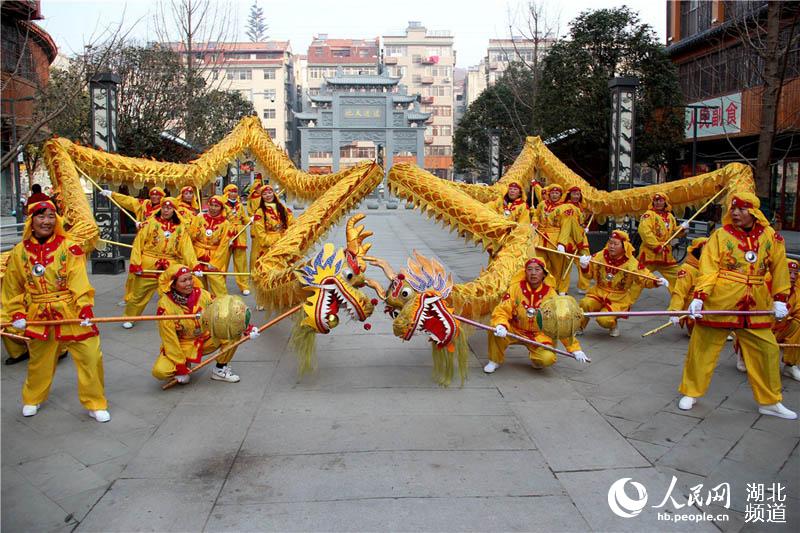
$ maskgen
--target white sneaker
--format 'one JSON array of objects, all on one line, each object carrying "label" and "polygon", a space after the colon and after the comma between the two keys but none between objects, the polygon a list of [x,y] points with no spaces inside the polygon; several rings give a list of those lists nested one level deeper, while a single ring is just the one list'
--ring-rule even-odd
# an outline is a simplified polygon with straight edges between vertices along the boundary
[{"label": "white sneaker", "polygon": [[564,292],[559,292],[558,295],[560,296],[564,296],[568,293]]},{"label": "white sneaker", "polygon": [[39,405],[37,404],[35,405],[23,405],[22,413],[24,417],[30,417],[36,415],[38,411]]},{"label": "white sneaker", "polygon": [[800,381],[800,368],[795,365],[785,365],[782,374],[797,381]]},{"label": "white sneaker", "polygon": [[575,331],[575,336],[582,336],[584,334],[584,330],[582,329],[580,329]]},{"label": "white sneaker", "polygon": [[729,342],[734,340],[735,337],[734,336],[731,332],[727,337],[726,340],[727,341]]},{"label": "white sneaker", "polygon": [[88,415],[93,418],[98,422],[103,423],[107,422],[111,420],[110,413],[106,410],[93,410],[88,411]]},{"label": "white sneaker", "polygon": [[240,380],[239,376],[233,373],[231,368],[228,364],[221,368],[216,367],[212,370],[211,379],[233,383],[239,382]]},{"label": "white sneaker", "polygon": [[131,329],[135,326],[134,325],[132,322],[128,321],[122,323],[122,327],[125,329]]},{"label": "white sneaker", "polygon": [[258,310],[256,311],[264,311],[264,306],[258,305],[256,309]]},{"label": "white sneaker", "polygon": [[684,396],[679,400],[678,405],[679,409],[684,410],[691,410],[695,403],[696,403],[697,399],[689,396]]},{"label": "white sneaker", "polygon": [[127,304],[128,303],[124,300],[122,300],[117,303],[118,308],[119,307],[125,307]]},{"label": "white sneaker", "polygon": [[781,418],[792,420],[797,419],[797,414],[789,409],[782,405],[779,401],[778,403],[770,405],[761,405],[758,410],[760,414],[771,416],[775,416]]},{"label": "white sneaker", "polygon": [[501,365],[493,361],[489,361],[485,366],[483,370],[485,373],[490,374],[495,372]]},{"label": "white sneaker", "polygon": [[584,295],[588,292],[584,289],[580,289],[580,287],[577,291],[579,294]]},{"label": "white sneaker", "polygon": [[739,372],[745,373],[747,372],[747,368],[742,355],[741,353],[737,353],[737,358],[736,367]]},{"label": "white sneaker", "polygon": [[610,330],[609,336],[612,337],[617,337],[620,335],[619,328],[615,326],[614,328]]},{"label": "white sneaker", "polygon": [[176,375],[175,378],[178,383],[184,385],[189,383],[190,381],[190,375],[188,374],[184,374],[182,375]]},{"label": "white sneaker", "polygon": [[246,289],[242,291],[242,295],[247,296],[251,294],[251,291],[248,289]]}]

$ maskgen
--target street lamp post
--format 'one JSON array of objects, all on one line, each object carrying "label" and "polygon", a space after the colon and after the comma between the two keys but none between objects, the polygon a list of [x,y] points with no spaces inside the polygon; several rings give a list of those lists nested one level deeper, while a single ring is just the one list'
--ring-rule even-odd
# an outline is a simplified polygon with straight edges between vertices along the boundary
[{"label": "street lamp post", "polygon": [[612,100],[610,148],[610,158],[609,189],[617,189],[633,187],[633,173],[635,138],[635,96],[639,81],[636,77],[614,77],[608,83]]},{"label": "street lamp post", "polygon": [[[692,176],[696,175],[696,166],[697,144],[697,137],[698,119],[697,114],[699,109],[714,109],[716,106],[698,105],[687,105],[682,107],[692,110],[693,137],[692,144]],[[710,122],[703,122],[704,125],[710,124]]]}]

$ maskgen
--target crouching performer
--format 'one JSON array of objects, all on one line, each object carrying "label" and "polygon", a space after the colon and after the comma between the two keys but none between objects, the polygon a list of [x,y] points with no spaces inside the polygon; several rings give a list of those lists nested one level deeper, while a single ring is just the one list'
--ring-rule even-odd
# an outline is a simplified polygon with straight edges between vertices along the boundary
[{"label": "crouching performer", "polygon": [[[492,312],[491,323],[496,330],[488,336],[489,363],[484,367],[484,372],[493,373],[502,365],[507,347],[512,344],[520,344],[517,340],[506,337],[508,332],[516,334],[550,346],[554,345],[554,340],[540,331],[536,322],[536,310],[543,302],[556,296],[556,290],[544,280],[549,275],[543,260],[533,257],[525,263],[525,270],[513,278],[511,285],[500,303]],[[532,368],[540,369],[553,365],[556,361],[556,354],[544,348],[527,345]],[[575,337],[560,339],[566,350],[572,353],[578,361],[585,363],[588,359]]]},{"label": "crouching performer", "polygon": [[[800,280],[798,273],[800,269],[800,263],[793,258],[786,262],[790,273],[791,289],[788,301],[789,315],[786,319],[775,323],[772,329],[779,343],[794,344],[800,344],[800,291],[798,287]],[[800,382],[800,346],[788,346],[783,348],[784,375]]]},{"label": "crouching performer", "polygon": [[[211,353],[221,345],[220,341],[211,336],[210,332],[204,330],[199,317],[179,320],[163,320],[158,322],[162,344],[159,355],[152,369],[152,375],[158,380],[169,380],[174,377],[181,385],[189,382],[190,365],[201,361],[203,355]],[[178,264],[173,264],[159,276],[159,297],[157,314],[199,314],[210,304],[213,298],[209,292],[202,288],[202,284],[188,267]],[[229,364],[235,352],[235,348],[220,355],[216,360],[216,366],[212,369],[211,379],[233,383],[240,382],[239,376],[234,374]]]},{"label": "crouching performer", "polygon": [[[703,310],[773,311],[775,319],[782,320],[788,316],[787,300],[790,294],[790,280],[783,239],[771,227],[759,208],[760,202],[753,193],[740,192],[731,195],[721,228],[712,233],[701,254],[698,280],[689,310],[695,320],[691,336],[679,391],[684,395],[677,404],[681,410],[689,410],[708,389],[721,350],[731,329],[735,331],[747,369],[747,376],[761,414],[790,419],[795,419],[798,415],[781,404],[780,350],[772,330],[773,316],[747,315],[703,315]],[[771,275],[771,288],[766,281],[767,273]]]},{"label": "crouching performer", "polygon": [[[67,349],[71,353],[78,375],[78,396],[89,415],[99,422],[110,421],[104,390],[104,371],[98,331],[92,322],[95,291],[89,282],[86,270],[86,258],[82,249],[74,243],[64,229],[62,220],[51,201],[41,201],[29,206],[22,241],[12,249],[3,281],[2,292],[3,312],[13,319],[13,327],[32,339],[29,345],[30,358],[27,376],[22,389],[23,415],[27,417],[37,414],[40,405],[47,400],[55,372],[58,355]],[[52,326],[40,326],[28,325],[27,321],[73,319],[84,319],[80,324],[63,324]]]}]

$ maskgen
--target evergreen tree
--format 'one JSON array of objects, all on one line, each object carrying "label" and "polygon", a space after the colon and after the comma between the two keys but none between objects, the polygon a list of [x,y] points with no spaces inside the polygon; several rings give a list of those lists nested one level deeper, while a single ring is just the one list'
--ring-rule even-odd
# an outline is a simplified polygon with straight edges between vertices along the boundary
[{"label": "evergreen tree", "polygon": [[251,42],[261,42],[269,38],[267,34],[268,25],[265,23],[263,9],[254,1],[250,9],[248,21],[248,27],[246,34]]}]

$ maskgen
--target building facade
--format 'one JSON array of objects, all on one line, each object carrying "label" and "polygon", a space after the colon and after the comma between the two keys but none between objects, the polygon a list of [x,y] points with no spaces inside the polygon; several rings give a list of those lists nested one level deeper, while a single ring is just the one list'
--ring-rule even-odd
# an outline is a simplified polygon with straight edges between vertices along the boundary
[{"label": "building facade", "polygon": [[377,75],[379,61],[379,39],[330,39],[327,34],[317,34],[307,50],[305,75],[303,82],[304,92],[310,95],[317,95],[326,78],[335,76],[339,67],[345,76],[370,75]]},{"label": "building facade", "polygon": [[453,179],[453,162],[452,151],[453,147],[454,113],[453,72],[456,61],[452,35],[447,31],[428,30],[419,22],[411,21],[403,35],[386,35],[382,37],[383,47],[383,59],[390,75],[399,78],[400,82],[407,87],[407,93],[421,95],[421,112],[431,114],[426,126],[424,142],[424,169],[444,179]]},{"label": "building facade", "polygon": [[[706,1],[667,1],[667,53],[676,66],[686,105],[703,107],[685,109],[685,128],[684,145],[671,173],[686,176],[714,169],[735,161],[749,163],[755,168],[762,125],[764,82],[761,74],[765,69],[763,50],[758,48],[764,43],[768,3],[764,1],[734,2],[716,0]],[[793,34],[793,44],[780,62],[785,60],[786,70],[777,109],[776,133],[771,158],[771,180],[757,183],[764,210],[786,229],[800,229],[800,204],[798,200],[798,171],[800,167],[800,147],[793,141],[800,128],[800,50],[798,43],[800,29],[791,27],[796,18],[798,3],[773,3],[780,8],[779,36],[783,43]],[[696,169],[691,168],[696,131]]]}]

